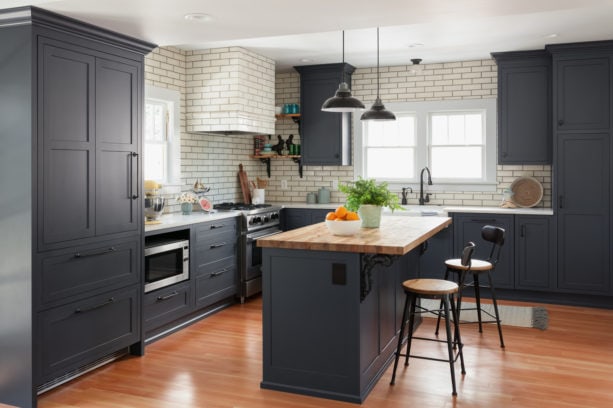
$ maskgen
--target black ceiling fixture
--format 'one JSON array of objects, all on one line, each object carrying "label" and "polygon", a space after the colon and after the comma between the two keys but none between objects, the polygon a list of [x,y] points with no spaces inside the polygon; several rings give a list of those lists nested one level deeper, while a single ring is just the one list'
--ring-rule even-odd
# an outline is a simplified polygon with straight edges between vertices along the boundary
[{"label": "black ceiling fixture", "polygon": [[364,110],[365,108],[364,104],[358,99],[351,95],[351,91],[348,85],[345,81],[344,60],[344,29],[342,32],[342,63],[343,61],[342,70],[342,81],[340,84],[338,89],[333,97],[327,99],[323,104],[321,108],[322,111],[331,112],[354,112]]},{"label": "black ceiling fixture", "polygon": [[387,121],[391,121],[396,120],[395,115],[390,111],[386,109],[382,102],[380,98],[379,91],[380,90],[379,81],[380,74],[379,73],[379,27],[377,27],[377,94],[376,99],[370,109],[362,114],[361,120],[370,120]]}]

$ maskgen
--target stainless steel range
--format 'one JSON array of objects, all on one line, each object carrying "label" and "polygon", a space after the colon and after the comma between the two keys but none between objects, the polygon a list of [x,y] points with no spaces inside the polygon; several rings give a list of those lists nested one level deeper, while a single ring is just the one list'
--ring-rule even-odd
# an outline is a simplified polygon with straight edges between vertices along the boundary
[{"label": "stainless steel range", "polygon": [[257,239],[276,234],[281,233],[280,222],[280,213],[281,207],[268,204],[221,203],[214,206],[214,209],[221,211],[228,210],[234,210],[242,212],[239,245],[239,264],[240,286],[239,288],[241,303],[244,303],[245,298],[261,292],[262,284],[262,273],[261,269],[262,259],[262,253],[261,249],[257,247]]}]

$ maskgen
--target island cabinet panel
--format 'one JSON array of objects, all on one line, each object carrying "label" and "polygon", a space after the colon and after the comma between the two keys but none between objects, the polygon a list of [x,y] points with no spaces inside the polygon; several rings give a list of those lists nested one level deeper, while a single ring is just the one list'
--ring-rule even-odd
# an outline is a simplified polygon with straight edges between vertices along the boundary
[{"label": "island cabinet panel", "polygon": [[364,285],[360,270],[365,267],[365,255],[357,253],[263,248],[263,328],[264,350],[262,387],[353,402],[362,402],[390,363],[395,348],[404,302],[404,294],[401,288],[401,282],[412,276],[417,278],[419,265],[419,251],[415,250],[403,256],[395,256],[390,266],[378,264],[371,270],[367,293],[361,296]]},{"label": "island cabinet panel", "polygon": [[476,247],[472,258],[485,260],[489,257],[492,246],[492,243],[483,240],[481,236],[481,229],[486,225],[491,225],[503,228],[505,231],[505,241],[502,248],[499,261],[492,275],[495,287],[500,288],[513,289],[515,284],[514,259],[514,215],[488,214],[463,214],[459,213],[454,215],[454,253],[459,255],[467,242],[471,241],[475,243]]},{"label": "island cabinet panel", "polygon": [[453,244],[453,224],[438,233],[434,236],[426,241],[422,246],[422,253],[419,261],[420,265],[419,276],[422,278],[429,278],[442,279],[444,276],[445,268],[444,261],[454,257]]}]

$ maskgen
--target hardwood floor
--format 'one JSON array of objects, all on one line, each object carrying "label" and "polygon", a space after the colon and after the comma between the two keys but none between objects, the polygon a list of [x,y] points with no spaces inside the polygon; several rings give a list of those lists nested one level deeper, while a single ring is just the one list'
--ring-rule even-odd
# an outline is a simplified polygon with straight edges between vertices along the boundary
[{"label": "hardwood floor", "polygon": [[[463,379],[457,368],[458,396],[452,398],[448,367],[445,363],[413,359],[409,367],[399,366],[395,386],[390,386],[391,366],[385,373],[362,406],[367,407],[520,407],[524,408],[613,407],[613,310],[545,305],[549,313],[549,328],[545,330],[503,326],[506,349],[500,349],[495,325],[487,325],[482,336],[473,325],[462,326],[467,374]],[[236,305],[148,346],[144,357],[128,357],[86,375],[39,397],[39,408],[75,407],[100,408],[130,407],[285,408],[355,407],[360,405],[260,389],[262,348],[261,333],[261,300],[257,297],[243,305]],[[429,342],[416,342],[414,351],[423,350],[436,353],[439,344]],[[418,331],[432,330],[434,319],[426,319]],[[522,304],[517,302],[501,302],[507,304]]]}]

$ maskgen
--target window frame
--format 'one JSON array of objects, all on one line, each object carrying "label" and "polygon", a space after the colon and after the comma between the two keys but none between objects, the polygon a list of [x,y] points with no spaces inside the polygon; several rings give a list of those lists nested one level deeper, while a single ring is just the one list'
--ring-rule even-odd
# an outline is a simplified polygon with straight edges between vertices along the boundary
[{"label": "window frame", "polygon": [[[166,163],[167,170],[165,179],[161,180],[153,180],[165,186],[181,186],[181,161],[180,148],[181,144],[180,121],[180,92],[172,89],[162,88],[150,85],[145,85],[145,96],[144,103],[151,101],[157,104],[164,104],[168,113],[168,117],[166,149],[166,154],[167,158]],[[144,126],[143,128],[143,144],[149,143],[145,140],[144,133]],[[155,144],[165,143],[163,142],[151,142]],[[143,151],[145,150],[145,146],[143,146]]]},{"label": "window frame", "polygon": [[[416,116],[416,166],[414,170],[415,178],[402,180],[394,179],[378,179],[378,181],[386,181],[392,190],[399,190],[403,187],[419,188],[419,178],[420,172],[423,167],[429,166],[431,154],[430,133],[430,114],[435,113],[446,113],[480,111],[485,111],[485,139],[484,160],[485,176],[483,180],[457,180],[433,179],[433,185],[428,187],[428,191],[496,191],[497,185],[497,113],[496,98],[480,98],[476,99],[402,102],[386,103],[388,109],[398,115],[407,114],[412,114]],[[359,115],[353,114],[353,121],[355,153],[354,162],[354,177],[364,177],[366,164],[363,125]]]}]

